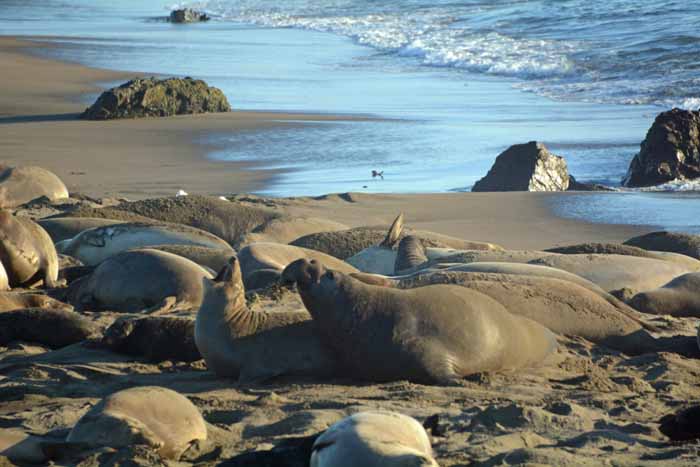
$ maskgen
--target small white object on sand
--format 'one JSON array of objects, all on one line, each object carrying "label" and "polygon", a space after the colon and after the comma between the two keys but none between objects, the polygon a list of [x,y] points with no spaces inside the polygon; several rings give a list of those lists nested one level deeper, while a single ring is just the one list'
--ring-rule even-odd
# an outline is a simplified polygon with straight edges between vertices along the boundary
[{"label": "small white object on sand", "polygon": [[176,193],[176,197],[187,196],[188,194],[187,192],[181,189]]}]

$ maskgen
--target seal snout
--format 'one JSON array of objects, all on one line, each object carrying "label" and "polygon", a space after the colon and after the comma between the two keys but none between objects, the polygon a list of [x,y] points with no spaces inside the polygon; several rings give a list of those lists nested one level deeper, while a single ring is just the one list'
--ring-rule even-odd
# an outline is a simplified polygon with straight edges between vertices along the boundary
[{"label": "seal snout", "polygon": [[318,283],[325,270],[322,264],[316,260],[298,259],[287,266],[283,272],[280,280],[283,285],[291,285],[295,283],[302,288],[310,287],[309,286],[314,283]]},{"label": "seal snout", "polygon": [[214,282],[231,282],[235,280],[237,275],[240,276],[240,268],[238,264],[238,260],[236,256],[231,256],[228,261],[226,265],[222,268],[214,279]]}]

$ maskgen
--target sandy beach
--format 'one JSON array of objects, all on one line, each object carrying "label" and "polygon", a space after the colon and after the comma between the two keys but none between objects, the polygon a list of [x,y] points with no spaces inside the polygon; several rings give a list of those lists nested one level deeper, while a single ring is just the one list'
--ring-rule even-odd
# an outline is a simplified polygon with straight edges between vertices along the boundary
[{"label": "sandy beach", "polygon": [[[675,445],[659,432],[659,419],[699,399],[696,333],[696,319],[638,313],[610,296],[608,289],[596,284],[593,292],[577,287],[604,309],[628,319],[637,332],[660,344],[655,350],[632,355],[574,336],[557,335],[558,348],[535,367],[477,374],[450,386],[430,386],[402,380],[380,384],[355,380],[342,374],[326,379],[284,377],[261,383],[218,377],[202,361],[153,360],[106,349],[101,340],[104,330],[118,319],[142,318],[144,314],[89,310],[79,314],[97,330],[91,338],[57,349],[26,340],[0,344],[0,453],[13,444],[6,428],[19,432],[24,455],[50,455],[58,466],[147,465],[170,466],[263,465],[225,463],[241,453],[265,451],[299,437],[314,436],[350,413],[378,409],[400,412],[421,421],[436,414],[439,427],[430,434],[434,453],[440,466],[696,466],[700,454],[697,443]],[[569,193],[469,193],[391,194],[346,193],[312,197],[278,198],[244,194],[264,188],[277,172],[255,170],[255,163],[214,162],[206,158],[213,147],[199,142],[211,135],[250,130],[272,132],[285,127],[311,125],[315,122],[368,117],[237,111],[221,114],[100,122],[78,120],[82,96],[99,92],[101,83],[127,80],[135,74],[105,71],[38,57],[27,50],[45,45],[11,37],[0,38],[0,88],[0,160],[7,165],[39,165],[56,173],[73,193],[101,199],[98,203],[77,197],[68,202],[39,202],[19,210],[36,218],[55,214],[69,216],[75,207],[91,210],[115,208],[115,198],[134,200],[172,196],[183,187],[191,194],[226,195],[229,201],[209,200],[202,204],[224,203],[210,218],[205,211],[184,214],[211,222],[205,227],[228,228],[219,213],[262,209],[281,224],[262,231],[268,241],[289,242],[283,235],[322,219],[350,227],[377,226],[384,230],[399,213],[404,213],[407,227],[474,241],[494,243],[510,250],[535,250],[587,242],[617,243],[650,231],[650,227],[590,223],[554,216],[550,205]],[[162,386],[186,396],[204,417],[208,439],[191,444],[178,462],[162,458],[155,448],[141,445],[111,448],[62,443],[78,420],[105,396],[133,386]],[[272,287],[246,296],[252,311],[305,312],[298,291]],[[664,259],[632,258],[682,273],[700,270],[700,261],[679,255]],[[174,316],[194,321],[198,307],[177,311]],[[654,277],[655,271],[638,267],[629,274]],[[53,296],[68,300],[66,288],[47,290]],[[533,294],[551,305],[549,289]],[[14,462],[0,455],[0,465],[27,465]],[[574,324],[585,325],[590,316],[585,316]],[[596,271],[605,283],[607,271]],[[143,215],[145,211],[126,212],[122,214]]]}]

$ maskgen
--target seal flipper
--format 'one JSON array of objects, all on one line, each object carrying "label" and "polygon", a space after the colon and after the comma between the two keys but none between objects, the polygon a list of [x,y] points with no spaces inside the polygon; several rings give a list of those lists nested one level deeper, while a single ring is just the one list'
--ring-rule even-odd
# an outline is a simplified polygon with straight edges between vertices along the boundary
[{"label": "seal flipper", "polygon": [[450,386],[458,386],[463,376],[456,371],[457,365],[456,358],[446,349],[438,343],[432,342],[425,342],[421,344],[421,348],[417,355],[419,355],[419,361],[423,371],[427,378],[427,384]]},{"label": "seal flipper", "polygon": [[404,214],[400,213],[398,217],[394,221],[391,226],[384,240],[380,244],[380,246],[388,248],[393,248],[399,240],[401,236],[403,231],[404,219]]},{"label": "seal flipper", "polygon": [[169,296],[164,298],[157,304],[151,307],[144,309],[143,312],[144,314],[155,315],[153,316],[167,313],[175,310],[176,306],[178,303],[176,296]]}]

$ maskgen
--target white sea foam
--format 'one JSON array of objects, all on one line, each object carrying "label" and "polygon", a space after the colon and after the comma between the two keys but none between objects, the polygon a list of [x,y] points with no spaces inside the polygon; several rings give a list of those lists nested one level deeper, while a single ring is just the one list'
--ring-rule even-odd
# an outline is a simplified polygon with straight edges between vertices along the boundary
[{"label": "white sea foam", "polygon": [[667,183],[650,187],[639,188],[635,191],[650,192],[700,192],[700,179],[690,180],[680,180],[676,179]]}]

